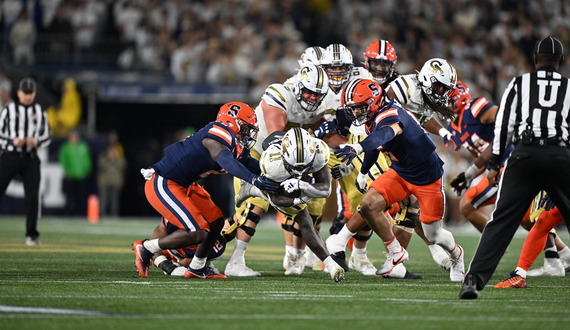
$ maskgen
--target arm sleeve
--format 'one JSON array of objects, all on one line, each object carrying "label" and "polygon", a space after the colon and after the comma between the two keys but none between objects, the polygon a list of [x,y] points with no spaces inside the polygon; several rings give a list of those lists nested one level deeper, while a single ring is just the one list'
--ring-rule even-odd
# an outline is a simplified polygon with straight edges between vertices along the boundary
[{"label": "arm sleeve", "polygon": [[384,126],[367,137],[360,143],[363,148],[364,152],[375,150],[377,149],[395,137],[395,133],[393,129],[389,126]]},{"label": "arm sleeve", "polygon": [[248,170],[257,175],[261,175],[261,170],[260,166],[259,161],[251,157],[246,157],[239,161],[248,169]]},{"label": "arm sleeve", "polygon": [[234,176],[244,180],[251,183],[255,179],[256,175],[250,171],[241,163],[235,159],[230,151],[226,149],[218,153],[216,157],[216,162],[224,169],[229,173]]},{"label": "arm sleeve", "polygon": [[365,152],[364,158],[362,162],[362,167],[361,165],[360,173],[361,173],[365,174],[369,172],[372,167],[376,162],[378,158],[380,151],[376,149],[377,150],[373,150]]}]

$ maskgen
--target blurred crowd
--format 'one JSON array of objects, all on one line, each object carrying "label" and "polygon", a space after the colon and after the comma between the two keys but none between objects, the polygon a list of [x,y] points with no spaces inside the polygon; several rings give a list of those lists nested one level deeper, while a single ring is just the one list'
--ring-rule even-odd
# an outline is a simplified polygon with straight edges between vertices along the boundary
[{"label": "blurred crowd", "polygon": [[273,82],[283,81],[294,72],[299,54],[308,46],[325,46],[336,42],[345,44],[353,53],[357,66],[362,60],[362,52],[370,42],[381,38],[391,41],[398,54],[398,70],[403,73],[414,72],[429,57],[443,57],[449,59],[458,69],[460,79],[469,83],[476,95],[484,94],[496,100],[511,77],[530,69],[530,50],[540,37],[549,34],[555,35],[566,45],[570,45],[570,21],[564,18],[570,16],[570,2],[562,0],[489,0],[454,0],[445,2],[428,0],[388,0],[373,2],[362,0],[317,0],[299,1],[255,0],[207,0],[193,1],[171,0],[4,0],[0,8],[4,35],[16,35],[8,38],[14,61],[25,63],[42,60],[23,50],[35,41],[35,34],[51,36],[45,46],[53,52],[60,52],[59,61],[72,51],[75,59],[95,51],[96,41],[117,38],[117,45],[104,50],[115,53],[118,67],[161,72],[169,71],[176,80],[182,82],[249,86],[252,99],[257,100],[264,87]]}]

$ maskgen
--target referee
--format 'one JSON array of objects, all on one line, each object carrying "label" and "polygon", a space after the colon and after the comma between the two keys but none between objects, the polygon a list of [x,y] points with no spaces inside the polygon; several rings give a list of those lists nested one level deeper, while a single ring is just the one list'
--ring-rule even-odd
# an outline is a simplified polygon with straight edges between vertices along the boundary
[{"label": "referee", "polygon": [[37,148],[47,146],[50,142],[50,131],[45,113],[39,104],[35,103],[36,89],[36,82],[31,78],[25,78],[20,82],[17,94],[17,101],[11,102],[0,111],[0,197],[4,195],[7,187],[11,180],[19,175],[22,179],[24,188],[26,212],[26,245],[39,245],[39,233],[37,229],[37,224],[40,208],[39,192],[41,176],[40,171],[40,160],[37,154]]},{"label": "referee", "polygon": [[[559,209],[565,219],[570,219],[570,165],[569,130],[570,88],[569,79],[558,73],[559,67],[564,59],[562,43],[553,37],[547,37],[537,43],[534,55],[535,72],[516,77],[510,82],[503,95],[496,119],[493,151],[488,178],[491,184],[497,183],[499,165],[506,146],[512,141],[515,147],[506,165],[500,181],[496,207],[483,232],[459,295],[459,299],[477,299],[478,290],[482,290],[490,279],[509,244],[531,202],[540,190],[545,190]],[[526,277],[526,274],[511,274],[515,276]]]}]

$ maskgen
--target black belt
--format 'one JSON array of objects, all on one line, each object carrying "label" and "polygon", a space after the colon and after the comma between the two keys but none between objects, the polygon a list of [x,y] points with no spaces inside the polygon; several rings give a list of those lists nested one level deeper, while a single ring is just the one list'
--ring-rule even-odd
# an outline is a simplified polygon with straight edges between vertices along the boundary
[{"label": "black belt", "polygon": [[[561,140],[560,138],[538,138],[534,137],[531,143],[526,145],[531,146],[557,146],[564,147],[568,148],[570,146],[569,142]],[[524,145],[520,140],[515,143],[517,145],[522,144]]]}]

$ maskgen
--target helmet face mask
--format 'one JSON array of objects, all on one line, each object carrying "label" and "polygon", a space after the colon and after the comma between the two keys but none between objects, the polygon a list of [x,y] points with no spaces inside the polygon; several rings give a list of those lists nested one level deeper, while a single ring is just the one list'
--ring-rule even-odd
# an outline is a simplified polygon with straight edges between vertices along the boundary
[{"label": "helmet face mask", "polygon": [[295,83],[293,89],[296,99],[304,110],[310,112],[316,111],[324,99],[324,98],[328,91],[328,79],[326,74],[321,67],[310,64],[301,68],[295,77]]},{"label": "helmet face mask", "polygon": [[450,92],[455,89],[455,85],[457,81],[457,75],[454,67],[445,59],[435,58],[427,61],[418,74],[418,79],[424,95],[433,106],[440,107],[447,107],[450,101]]},{"label": "helmet face mask", "polygon": [[220,109],[217,116],[216,121],[221,123],[230,128],[230,129],[236,136],[241,147],[251,149],[255,143],[259,129],[257,125],[257,118],[253,109],[247,104],[240,102],[230,102],[223,105]]},{"label": "helmet face mask", "polygon": [[457,80],[456,89],[451,92],[450,95],[453,102],[453,111],[457,114],[463,111],[466,107],[471,101],[471,96],[470,91],[467,85],[460,81]]},{"label": "helmet face mask", "polygon": [[331,44],[326,48],[321,61],[321,65],[325,70],[329,79],[329,84],[333,87],[341,87],[348,82],[353,66],[353,57],[350,51],[344,46],[340,44]]},{"label": "helmet face mask", "polygon": [[370,121],[379,110],[383,104],[383,93],[381,88],[378,83],[372,80],[364,79],[356,79],[358,80],[351,81],[343,90],[341,97],[341,107],[346,113],[348,119],[352,121],[353,125],[358,126],[363,125]]},{"label": "helmet face mask", "polygon": [[364,66],[373,76],[375,81],[376,81],[380,84],[384,83],[387,79],[393,75],[395,65],[397,62],[397,55],[395,50],[389,42],[385,40],[378,40],[373,42],[369,45],[364,53]]},{"label": "helmet face mask", "polygon": [[293,128],[285,133],[281,142],[282,159],[285,168],[291,176],[299,179],[310,170],[315,159],[316,147],[313,140],[307,131],[301,128]]}]

